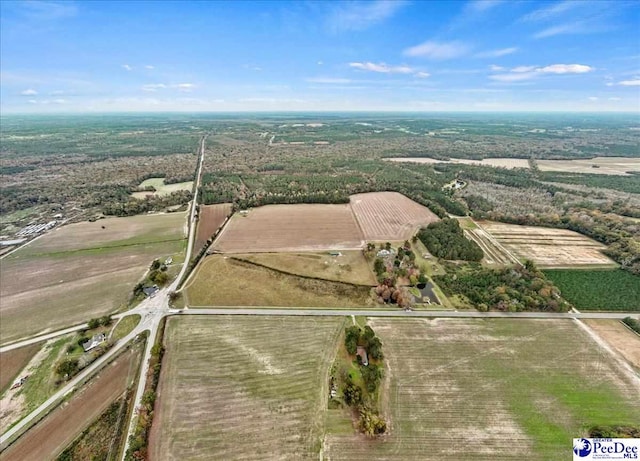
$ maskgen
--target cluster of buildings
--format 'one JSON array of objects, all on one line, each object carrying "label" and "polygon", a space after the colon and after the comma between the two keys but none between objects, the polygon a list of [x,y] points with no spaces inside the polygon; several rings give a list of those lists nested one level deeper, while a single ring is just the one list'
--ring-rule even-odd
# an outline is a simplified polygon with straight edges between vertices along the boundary
[{"label": "cluster of buildings", "polygon": [[43,224],[35,224],[29,225],[20,230],[16,235],[20,237],[30,236],[38,234],[46,231],[52,228],[57,224],[57,220],[52,220],[47,223]]}]

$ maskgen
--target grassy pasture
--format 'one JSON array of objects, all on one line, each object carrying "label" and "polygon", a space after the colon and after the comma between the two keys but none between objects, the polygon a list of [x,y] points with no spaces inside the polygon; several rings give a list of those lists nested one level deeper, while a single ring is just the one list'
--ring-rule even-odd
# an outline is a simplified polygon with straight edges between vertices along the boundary
[{"label": "grassy pasture", "polygon": [[344,322],[343,318],[304,318],[282,317],[242,318],[234,317],[196,318],[171,318],[167,324],[165,339],[166,351],[160,380],[159,393],[151,436],[151,457],[154,461],[188,459],[192,460],[289,459],[294,460],[317,459],[321,441],[324,410],[326,404],[328,380],[327,375],[337,338]]},{"label": "grassy pasture", "polygon": [[126,304],[133,287],[142,277],[153,259],[173,255],[175,260],[184,248],[183,224],[185,215],[176,213],[159,215],[108,219],[65,226],[44,236],[3,260],[0,275],[0,336],[5,343],[47,329],[60,328],[112,312]]},{"label": "grassy pasture", "polygon": [[372,303],[368,287],[355,287],[334,282],[304,279],[296,276],[279,273],[273,270],[219,255],[210,255],[202,262],[191,280],[186,287],[186,301],[189,306],[258,306],[353,307],[364,306]]},{"label": "grassy pasture", "polygon": [[635,276],[626,271],[620,269],[614,270],[569,270],[559,269],[544,271],[545,275],[561,290],[563,297],[573,304],[577,309],[592,310],[601,310],[640,311],[640,276]]},{"label": "grassy pasture", "polygon": [[389,407],[392,432],[382,440],[372,441],[344,433],[329,433],[325,440],[325,457],[334,460],[440,460],[444,459],[505,460],[557,460],[571,457],[571,438],[585,435],[590,426],[601,424],[637,424],[640,419],[640,402],[636,397],[640,389],[636,380],[628,374],[573,321],[519,320],[406,320],[374,319],[369,321],[382,340],[388,367],[386,371],[389,380]]},{"label": "grassy pasture", "polygon": [[111,340],[116,341],[124,337],[128,334],[137,326],[141,319],[140,315],[134,314],[122,318],[115,326],[111,334]]},{"label": "grassy pasture", "polygon": [[358,251],[342,251],[340,256],[331,256],[328,252],[308,253],[267,253],[234,255],[262,265],[286,272],[311,277],[316,277],[329,280],[364,285],[376,285],[376,280],[362,252]]},{"label": "grassy pasture", "polygon": [[135,198],[143,199],[148,195],[162,196],[171,194],[172,192],[184,190],[191,190],[193,186],[193,181],[183,182],[179,183],[165,184],[164,178],[150,178],[140,183],[138,187],[143,188],[151,186],[155,188],[155,192],[135,192],[131,195]]}]

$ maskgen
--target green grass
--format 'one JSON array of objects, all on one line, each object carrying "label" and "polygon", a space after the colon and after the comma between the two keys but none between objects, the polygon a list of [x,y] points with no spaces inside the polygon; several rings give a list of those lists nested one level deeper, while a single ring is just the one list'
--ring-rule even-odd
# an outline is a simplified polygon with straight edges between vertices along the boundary
[{"label": "green grass", "polygon": [[570,302],[578,309],[590,310],[633,311],[640,311],[640,276],[635,276],[624,270],[570,270],[561,269],[557,270],[544,270],[545,275],[562,291],[562,296]]},{"label": "green grass", "polygon": [[114,342],[124,337],[128,334],[137,326],[141,319],[140,315],[134,314],[122,318],[117,324],[114,328],[111,338]]},{"label": "green grass", "polygon": [[640,403],[634,378],[604,351],[572,320],[552,320],[370,319],[371,325],[382,339],[388,368],[389,390],[387,394],[392,431],[383,441],[370,443],[351,435],[329,433],[325,442],[325,456],[335,460],[359,459],[376,460],[416,460],[473,459],[477,461],[516,460],[566,460],[572,438],[586,436],[590,427],[597,425],[637,425],[640,420]]}]

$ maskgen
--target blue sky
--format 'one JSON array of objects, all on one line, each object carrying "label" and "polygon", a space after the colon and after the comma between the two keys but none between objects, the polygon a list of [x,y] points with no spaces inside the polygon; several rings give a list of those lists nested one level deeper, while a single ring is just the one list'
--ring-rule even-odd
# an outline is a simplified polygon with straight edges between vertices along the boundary
[{"label": "blue sky", "polygon": [[640,111],[640,2],[619,0],[533,2],[488,0],[480,1],[264,2],[123,2],[0,1],[1,112],[205,111],[322,111],[326,110],[467,111]]}]

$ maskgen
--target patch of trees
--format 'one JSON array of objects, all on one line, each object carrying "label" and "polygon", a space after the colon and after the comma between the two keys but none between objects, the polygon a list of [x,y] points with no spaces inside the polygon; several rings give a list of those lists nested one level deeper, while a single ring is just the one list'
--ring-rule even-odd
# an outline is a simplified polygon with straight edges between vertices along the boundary
[{"label": "patch of trees", "polygon": [[630,328],[637,333],[640,334],[640,321],[631,317],[625,317],[622,321]]},{"label": "patch of trees", "polygon": [[112,320],[110,315],[106,315],[98,318],[93,318],[88,321],[88,327],[89,329],[93,329],[97,328],[101,326],[108,326],[111,324]]},{"label": "patch of trees", "polygon": [[364,389],[355,382],[350,372],[345,371],[342,376],[343,386],[343,398],[345,403],[359,414],[358,429],[367,436],[376,436],[384,433],[387,428],[386,421],[379,414],[376,408],[376,397],[370,397],[376,393],[383,375],[381,366],[377,363],[383,359],[382,344],[372,328],[368,325],[361,329],[357,324],[345,329],[345,348],[351,356],[355,356],[358,347],[364,348],[369,358],[369,363],[365,365],[358,354],[356,358],[361,376]]},{"label": "patch of trees", "polygon": [[466,238],[456,219],[445,218],[441,221],[429,224],[426,228],[421,229],[417,237],[423,242],[431,254],[439,258],[451,260],[456,260],[479,261],[483,258],[484,254],[481,248],[474,242]]},{"label": "patch of trees", "polygon": [[560,292],[531,261],[527,261],[524,267],[517,267],[497,269],[485,268],[477,264],[458,266],[449,263],[445,265],[447,274],[435,276],[434,280],[447,295],[452,296],[458,294],[465,296],[479,311],[495,310],[509,312],[532,311],[557,312],[565,312],[572,308],[570,304],[560,296]]},{"label": "patch of trees", "polygon": [[604,426],[594,426],[589,429],[589,437],[594,438],[640,438],[640,427],[636,426]]},{"label": "patch of trees", "polygon": [[180,191],[175,191],[167,195],[151,195],[147,196],[143,199],[137,199],[133,198],[128,195],[126,200],[111,202],[103,203],[103,212],[105,215],[128,216],[154,211],[158,211],[168,207],[185,204],[191,200],[193,196],[191,191],[182,190]]}]

